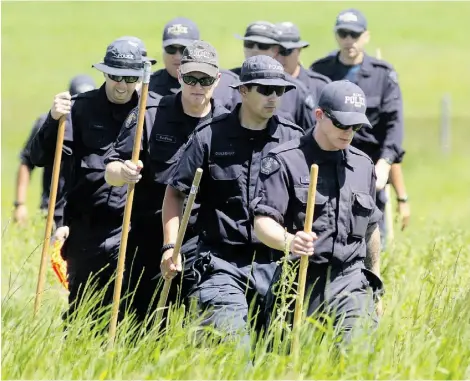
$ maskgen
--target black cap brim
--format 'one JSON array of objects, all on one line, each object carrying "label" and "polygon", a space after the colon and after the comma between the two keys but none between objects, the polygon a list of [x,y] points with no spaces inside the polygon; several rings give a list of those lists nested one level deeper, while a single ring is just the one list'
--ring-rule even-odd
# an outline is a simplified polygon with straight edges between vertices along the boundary
[{"label": "black cap brim", "polygon": [[281,87],[285,87],[285,92],[292,90],[296,88],[296,86],[290,82],[287,81],[280,78],[268,78],[266,79],[257,79],[244,82],[239,82],[235,84],[229,86],[234,89],[239,87],[243,85],[253,84],[254,85],[277,86]]},{"label": "black cap brim", "polygon": [[372,127],[367,117],[364,113],[354,112],[346,112],[334,111],[330,111],[330,112],[334,118],[343,125],[348,126],[352,125],[361,124],[365,127],[371,128]]},{"label": "black cap brim", "polygon": [[288,49],[305,48],[309,46],[310,45],[308,42],[304,41],[300,41],[296,42],[280,42],[280,44],[283,48]]},{"label": "black cap brim", "polygon": [[140,70],[132,69],[117,68],[108,66],[103,63],[98,63],[91,66],[102,72],[110,75],[123,76],[135,76],[142,77],[143,75],[143,69]]},{"label": "black cap brim", "polygon": [[219,69],[216,67],[207,63],[199,62],[185,62],[187,63],[182,63],[179,68],[182,75],[183,74],[187,74],[191,72],[200,72],[208,75],[215,78],[219,72]]},{"label": "black cap brim", "polygon": [[196,40],[188,39],[169,39],[163,41],[163,47],[165,47],[173,45],[180,45],[185,47],[190,45]]},{"label": "black cap brim", "polygon": [[346,30],[355,32],[360,33],[364,32],[366,30],[363,26],[355,24],[349,23],[340,23],[335,26],[334,31],[336,32],[339,30]]},{"label": "black cap brim", "polygon": [[235,34],[235,37],[240,40],[246,41],[250,41],[259,43],[268,44],[277,45],[281,44],[277,41],[271,38],[262,36],[249,36],[243,37],[239,35]]}]

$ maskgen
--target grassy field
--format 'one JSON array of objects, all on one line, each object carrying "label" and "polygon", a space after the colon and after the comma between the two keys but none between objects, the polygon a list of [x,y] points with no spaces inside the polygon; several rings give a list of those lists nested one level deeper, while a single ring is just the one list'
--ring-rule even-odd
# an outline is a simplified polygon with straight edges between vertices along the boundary
[{"label": "grassy field", "polygon": [[[470,151],[467,147],[470,121],[470,54],[465,28],[470,10],[470,2],[367,2],[361,3],[315,2],[2,2],[2,174],[2,379],[367,379],[470,379],[470,282],[470,197]],[[39,319],[32,321],[33,302],[44,226],[36,215],[24,229],[9,224],[19,151],[36,117],[50,108],[54,94],[67,88],[69,79],[79,73],[90,73],[100,84],[103,78],[90,65],[102,59],[108,43],[118,36],[135,34],[144,40],[150,55],[160,59],[162,28],[166,21],[177,16],[191,17],[200,26],[202,38],[210,41],[218,50],[225,69],[239,65],[243,59],[241,42],[233,37],[234,33],[242,34],[248,22],[263,19],[295,22],[311,45],[301,56],[305,66],[336,47],[332,31],[335,14],[352,5],[362,9],[368,18],[372,36],[369,50],[372,54],[380,47],[384,59],[390,61],[398,71],[405,104],[406,127],[404,168],[412,210],[411,226],[404,232],[397,232],[397,243],[386,252],[383,259],[383,275],[386,286],[385,313],[377,333],[361,340],[376,347],[373,353],[365,352],[362,345],[355,345],[347,355],[334,358],[329,340],[318,341],[320,329],[304,329],[302,356],[288,357],[280,346],[270,353],[262,341],[258,342],[253,368],[247,368],[243,353],[232,343],[199,345],[192,339],[194,325],[181,329],[182,318],[176,313],[168,334],[162,337],[152,331],[136,344],[124,326],[114,351],[107,351],[103,337],[93,337],[86,320],[72,329],[64,341],[60,316],[66,305],[66,295],[49,268],[47,286]],[[439,148],[440,101],[445,92],[452,96],[452,151],[444,156]],[[39,203],[39,174],[38,170],[33,177],[28,202],[31,215]]]}]

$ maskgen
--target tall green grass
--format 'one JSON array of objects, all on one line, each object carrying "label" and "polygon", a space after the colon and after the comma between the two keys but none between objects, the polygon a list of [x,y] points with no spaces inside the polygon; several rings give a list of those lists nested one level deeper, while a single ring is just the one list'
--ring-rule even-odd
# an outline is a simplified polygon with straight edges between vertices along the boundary
[{"label": "tall green grass", "polygon": [[[290,300],[281,298],[272,327],[267,336],[256,337],[253,331],[251,353],[246,353],[236,340],[223,340],[225,335],[214,330],[198,328],[200,317],[191,310],[184,316],[183,308],[172,310],[163,330],[154,325],[147,332],[140,329],[129,315],[121,322],[113,349],[108,349],[107,323],[110,316],[110,307],[103,310],[104,318],[96,323],[86,313],[100,297],[99,293],[86,301],[76,317],[65,327],[61,317],[66,307],[64,292],[56,279],[50,276],[39,317],[32,318],[34,293],[32,286],[36,272],[24,266],[12,273],[2,300],[2,378],[8,379],[303,379],[465,379],[470,377],[469,359],[470,355],[470,287],[468,281],[470,266],[470,234],[456,230],[448,236],[429,238],[426,244],[418,248],[408,243],[400,244],[384,255],[383,276],[387,290],[384,298],[385,312],[377,330],[372,334],[358,336],[345,351],[338,352],[334,338],[335,333],[331,323],[322,324],[315,318],[307,318],[300,331],[301,347],[300,356],[289,355],[290,326],[285,322]],[[23,242],[19,229],[11,228],[4,233],[3,246],[21,250]],[[283,285],[286,291],[295,286],[296,277],[292,271],[286,271]],[[24,276],[26,270],[31,278]]]}]

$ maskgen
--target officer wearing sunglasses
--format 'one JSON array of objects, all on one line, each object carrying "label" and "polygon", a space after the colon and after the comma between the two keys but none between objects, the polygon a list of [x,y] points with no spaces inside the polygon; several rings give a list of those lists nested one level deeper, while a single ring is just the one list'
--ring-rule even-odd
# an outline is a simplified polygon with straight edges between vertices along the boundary
[{"label": "officer wearing sunglasses", "polygon": [[[266,21],[257,21],[249,24],[246,29],[243,37],[235,33],[236,38],[243,41],[245,59],[258,55],[262,55],[274,57],[278,54],[280,48],[277,33],[273,23]],[[239,77],[241,73],[241,67],[230,69]]]},{"label": "officer wearing sunglasses", "polygon": [[[347,79],[361,87],[367,98],[367,115],[374,128],[361,130],[354,137],[352,145],[360,149],[369,155],[376,165],[377,183],[377,204],[380,210],[384,211],[387,200],[384,189],[389,177],[390,171],[395,172],[391,180],[400,179],[393,182],[397,195],[399,210],[405,220],[409,217],[409,210],[406,204],[407,200],[403,177],[400,164],[405,153],[402,146],[404,133],[403,108],[402,96],[396,73],[392,65],[380,59],[375,58],[365,53],[364,49],[370,38],[366,19],[362,13],[355,9],[347,9],[338,14],[334,30],[339,49],[337,53],[318,60],[312,64],[311,69],[328,77],[334,81],[342,79]],[[385,221],[381,220],[380,225],[384,248],[385,244]]]},{"label": "officer wearing sunglasses", "polygon": [[[180,65],[183,54],[185,48],[195,41],[200,40],[200,32],[198,26],[191,20],[182,17],[178,17],[169,21],[165,26],[163,32],[163,61],[165,68],[158,70],[151,75],[149,90],[163,96],[177,93],[181,87],[178,77],[177,71]],[[228,86],[238,81],[238,77],[228,70],[219,68],[221,75],[219,82],[214,92],[214,98],[219,100],[226,108],[231,109],[238,103],[237,92]]]},{"label": "officer wearing sunglasses", "polygon": [[[276,115],[275,112],[284,93],[293,90],[294,86],[286,80],[283,68],[274,58],[258,55],[249,58],[243,63],[239,82],[233,86],[239,90],[242,101],[230,114],[222,115],[200,125],[185,148],[183,153],[168,184],[163,205],[164,232],[166,248],[174,244],[183,203],[190,190],[195,171],[198,167],[204,170],[198,194],[200,205],[197,224],[200,233],[196,260],[193,267],[195,282],[191,297],[195,298],[202,313],[206,313],[203,325],[214,325],[219,329],[237,333],[240,329],[247,328],[249,304],[256,298],[255,309],[260,308],[275,267],[275,259],[268,248],[259,243],[252,229],[250,203],[255,193],[261,158],[271,149],[282,143],[303,136],[303,130],[298,126]],[[164,251],[161,267],[163,276],[167,279],[173,278],[181,269],[181,264],[172,262],[172,249]],[[247,331],[243,341],[249,346],[249,339]]]},{"label": "officer wearing sunglasses", "polygon": [[285,71],[294,78],[295,78],[304,84],[308,89],[309,94],[312,98],[310,102],[314,104],[317,102],[323,89],[331,80],[327,77],[323,75],[304,68],[300,62],[300,57],[301,51],[309,46],[308,42],[301,39],[300,32],[297,26],[290,22],[282,22],[274,25],[279,35],[279,42],[281,47],[276,58],[283,66]]},{"label": "officer wearing sunglasses", "polygon": [[[150,304],[161,276],[155,277],[160,271],[159,250],[170,250],[173,246],[164,246],[161,210],[167,184],[174,169],[178,163],[180,151],[199,123],[230,113],[212,96],[220,78],[218,54],[213,46],[204,41],[195,41],[184,48],[177,74],[181,88],[179,93],[156,98],[154,93],[149,93],[149,99],[147,103],[143,138],[139,166],[130,161],[132,153],[137,119],[137,110],[133,111],[126,120],[115,144],[106,157],[106,179],[111,185],[118,186],[137,182],[129,240],[127,248],[130,254],[137,250],[135,264],[135,279],[141,279],[135,296],[139,305],[138,318],[143,321],[146,314],[155,310],[159,295],[154,298],[154,304]],[[183,244],[182,252],[185,257],[186,270],[184,274],[181,295],[184,303],[189,290],[189,269],[194,260],[197,243],[197,235],[194,224],[199,206],[195,205]],[[181,282],[181,278],[172,283],[173,287],[170,293],[169,300],[176,303],[177,289]]]},{"label": "officer wearing sunglasses", "polygon": [[[286,79],[294,85],[295,89],[282,97],[280,105],[276,112],[280,116],[292,121],[306,130],[313,127],[314,121],[313,115],[314,101],[310,95],[307,87],[288,73],[286,73]],[[276,58],[282,48],[280,44],[280,33],[272,22],[265,21],[256,21],[248,25],[243,36],[235,35],[236,38],[243,40],[244,46],[244,53],[245,59],[259,55],[264,55]],[[233,68],[233,72],[240,75],[241,68]]]},{"label": "officer wearing sunglasses", "polygon": [[[104,73],[105,81],[100,88],[72,96],[67,92],[56,95],[51,109],[45,121],[31,142],[31,160],[34,165],[42,167],[53,164],[59,119],[66,114],[66,127],[63,148],[63,161],[69,166],[62,168],[67,174],[64,216],[64,225],[68,227],[63,248],[63,255],[66,260],[69,279],[69,313],[75,311],[82,297],[86,282],[93,277],[97,291],[105,290],[103,305],[112,304],[113,284],[109,284],[115,273],[120,242],[122,221],[125,203],[126,189],[111,187],[106,183],[104,157],[106,151],[112,147],[123,123],[130,111],[138,105],[138,95],[135,89],[137,81],[142,77],[144,61],[138,46],[126,40],[119,40],[111,43],[108,47],[103,61],[92,66]],[[125,282],[123,288],[128,290]]]},{"label": "officer wearing sunglasses", "polygon": [[[383,291],[383,285],[380,279],[380,235],[378,224],[382,214],[375,204],[375,186],[376,178],[373,163],[365,153],[349,145],[354,135],[362,128],[371,128],[366,115],[366,100],[363,91],[355,84],[344,80],[330,83],[324,88],[315,111],[316,125],[313,131],[298,139],[276,147],[262,160],[256,198],[253,203],[254,225],[256,235],[265,245],[282,252],[288,247],[293,260],[298,260],[301,255],[309,256],[305,303],[308,316],[318,318],[323,314],[331,315],[336,328],[346,341],[350,339],[362,318],[368,319],[374,324],[378,323],[370,288],[377,295]],[[311,164],[319,165],[312,233],[303,232],[309,187]],[[282,272],[282,263],[277,270],[268,294],[268,316],[272,313],[276,292],[275,286]]]}]

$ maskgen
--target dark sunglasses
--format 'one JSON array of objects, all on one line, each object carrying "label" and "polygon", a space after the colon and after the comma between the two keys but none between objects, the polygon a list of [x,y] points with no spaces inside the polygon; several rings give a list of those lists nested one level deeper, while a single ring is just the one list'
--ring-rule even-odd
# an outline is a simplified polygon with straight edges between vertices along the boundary
[{"label": "dark sunglasses", "polygon": [[325,115],[329,118],[334,126],[342,130],[349,130],[351,127],[353,131],[356,132],[361,129],[363,125],[362,124],[346,125],[341,124],[338,120],[331,115],[328,111],[322,110]]},{"label": "dark sunglasses", "polygon": [[272,44],[261,43],[250,41],[244,41],[244,47],[248,49],[252,49],[256,46],[257,46],[259,50],[263,50],[263,51],[271,49],[274,45]]},{"label": "dark sunglasses", "polygon": [[280,48],[279,55],[280,55],[285,57],[290,55],[292,54],[294,50],[293,48],[289,49],[286,49],[282,48],[281,50]]},{"label": "dark sunglasses", "polygon": [[134,83],[138,81],[139,80],[139,76],[120,76],[112,75],[108,74],[108,77],[112,80],[116,82],[120,82],[124,80],[127,83]]},{"label": "dark sunglasses", "polygon": [[344,39],[348,37],[348,35],[352,37],[354,39],[358,39],[362,34],[362,32],[356,32],[348,30],[339,29],[337,32],[338,36],[342,39]]},{"label": "dark sunglasses", "polygon": [[216,78],[208,76],[207,77],[197,78],[191,75],[183,75],[182,78],[184,83],[191,86],[195,86],[198,82],[201,86],[206,87],[210,86],[214,84],[216,80]]},{"label": "dark sunglasses", "polygon": [[179,46],[171,45],[164,47],[164,49],[167,54],[173,55],[177,53],[178,51],[182,56],[185,49],[185,47],[184,46]]},{"label": "dark sunglasses", "polygon": [[273,94],[275,92],[278,97],[282,96],[285,92],[285,87],[280,86],[256,85],[257,86],[256,91],[260,94],[264,96],[269,96]]}]

